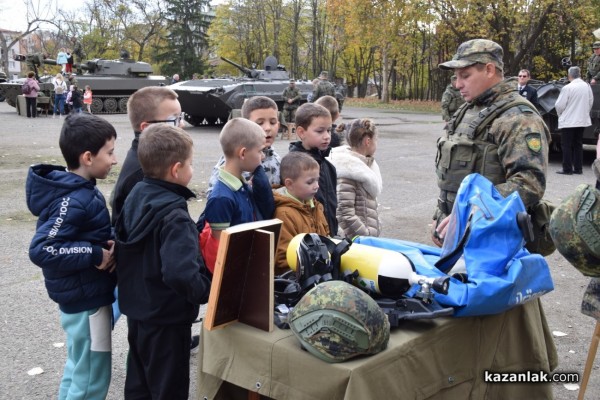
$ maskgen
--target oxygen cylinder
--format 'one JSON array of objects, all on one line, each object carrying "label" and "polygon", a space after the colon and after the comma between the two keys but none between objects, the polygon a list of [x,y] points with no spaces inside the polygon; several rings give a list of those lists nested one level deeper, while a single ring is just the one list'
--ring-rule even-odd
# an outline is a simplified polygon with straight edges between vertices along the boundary
[{"label": "oxygen cylinder", "polygon": [[[415,268],[411,260],[401,253],[390,250],[353,243],[347,252],[342,255],[340,269],[345,273],[352,273],[356,270],[359,276],[354,284],[387,297],[398,298],[408,291],[413,284],[418,282],[420,276],[416,274]],[[297,270],[298,257],[297,252],[305,234],[298,234],[291,240],[287,250],[286,257],[289,266],[292,270]],[[338,244],[340,240],[331,239]]]}]

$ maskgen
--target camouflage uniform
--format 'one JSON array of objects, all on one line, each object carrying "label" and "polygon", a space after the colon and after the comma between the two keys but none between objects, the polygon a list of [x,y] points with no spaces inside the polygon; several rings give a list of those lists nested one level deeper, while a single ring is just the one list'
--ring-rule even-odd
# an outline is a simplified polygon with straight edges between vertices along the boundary
[{"label": "camouflage uniform", "polygon": [[[292,87],[286,87],[283,92],[282,96],[284,101],[283,109],[285,121],[288,122],[293,123],[295,119],[295,110],[299,107],[301,98],[300,90],[296,86]],[[291,104],[287,102],[291,99],[294,101]]]},{"label": "camouflage uniform", "polygon": [[442,113],[442,117],[444,121],[449,121],[452,116],[461,105],[465,102],[463,98],[460,93],[460,91],[450,84],[446,88],[443,94],[441,102]]},{"label": "camouflage uniform", "polygon": [[[471,102],[465,103],[449,122],[448,132],[438,140],[438,151],[436,163],[440,196],[434,219],[439,222],[451,212],[458,188],[464,177],[472,172],[478,172],[493,182],[498,191],[505,196],[517,190],[526,207],[534,206],[543,196],[546,184],[546,173],[548,162],[548,145],[550,134],[542,119],[531,104],[519,95],[516,89],[516,78],[501,81],[501,82],[486,90]],[[449,69],[462,68],[478,63],[494,63],[499,70],[503,68],[501,47],[492,41],[477,39],[462,43],[452,61],[440,64],[441,68]],[[483,112],[502,102],[520,101],[517,97],[521,98],[520,105],[509,108],[498,116],[486,126],[477,131],[477,136],[471,138],[467,133],[472,132],[469,125]]]},{"label": "camouflage uniform", "polygon": [[[592,278],[584,294],[581,309],[582,313],[600,321],[600,191],[596,190],[593,185],[582,184],[556,208],[551,218],[549,230],[558,250],[565,258],[572,265],[583,274]],[[595,173],[600,174],[597,162],[593,167]]]},{"label": "camouflage uniform", "polygon": [[[600,55],[593,54],[588,60],[588,64],[586,76],[587,81],[589,82],[593,79],[600,82]],[[600,48],[600,42],[594,42],[593,49]]]},{"label": "camouflage uniform", "polygon": [[320,80],[317,86],[313,91],[311,101],[314,102],[319,98],[327,95],[335,97],[335,88],[333,84],[326,79],[320,79]]}]

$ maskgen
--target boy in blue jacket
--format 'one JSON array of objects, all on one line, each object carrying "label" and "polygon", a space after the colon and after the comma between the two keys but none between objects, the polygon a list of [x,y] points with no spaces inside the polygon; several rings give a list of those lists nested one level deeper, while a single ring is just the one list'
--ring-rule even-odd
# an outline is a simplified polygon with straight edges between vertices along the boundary
[{"label": "boy in blue jacket", "polygon": [[68,168],[52,165],[35,165],[30,168],[26,183],[26,199],[29,210],[38,218],[36,232],[30,245],[29,254],[31,261],[42,269],[49,297],[59,304],[62,327],[66,333],[67,359],[59,391],[59,399],[86,398],[106,398],[111,378],[111,326],[113,294],[117,278],[114,273],[113,246],[110,218],[104,197],[96,186],[96,179],[105,179],[117,161],[113,151],[117,135],[115,129],[105,120],[90,114],[77,114],[66,117],[58,142]]},{"label": "boy in blue jacket", "polygon": [[119,296],[119,305],[123,314],[127,316],[129,349],[124,399],[188,399],[189,388],[191,327],[199,312],[199,305],[207,302],[211,283],[200,255],[197,228],[188,211],[187,200],[195,196],[187,187],[193,175],[193,143],[191,137],[183,130],[170,124],[156,123],[145,129],[140,136],[137,155],[144,174],[143,180],[135,185],[127,197],[115,227]]}]

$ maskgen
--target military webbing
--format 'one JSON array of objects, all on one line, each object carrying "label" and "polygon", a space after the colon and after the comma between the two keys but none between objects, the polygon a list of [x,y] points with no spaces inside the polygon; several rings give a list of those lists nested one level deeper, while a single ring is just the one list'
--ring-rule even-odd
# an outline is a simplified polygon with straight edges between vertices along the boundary
[{"label": "military webbing", "polygon": [[[469,125],[467,136],[471,139],[475,138],[486,127],[501,114],[514,107],[519,107],[523,111],[530,111],[539,115],[539,113],[535,107],[525,98],[518,94],[512,94],[505,99],[495,102],[495,103],[479,112],[479,114]],[[453,116],[450,121],[448,135],[451,135],[454,131],[456,127],[456,122],[462,120],[463,117],[467,110],[469,103],[464,103]],[[484,139],[490,141],[486,138]]]}]

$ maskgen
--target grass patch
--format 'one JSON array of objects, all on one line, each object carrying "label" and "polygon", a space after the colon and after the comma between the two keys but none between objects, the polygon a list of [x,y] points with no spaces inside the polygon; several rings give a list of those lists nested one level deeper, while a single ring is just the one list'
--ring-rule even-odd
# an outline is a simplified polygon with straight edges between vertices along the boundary
[{"label": "grass patch", "polygon": [[370,97],[368,98],[347,98],[343,101],[345,106],[384,109],[415,112],[430,113],[440,114],[441,110],[441,106],[439,101],[429,101],[407,100],[392,100],[388,103],[383,103],[375,97]]}]

